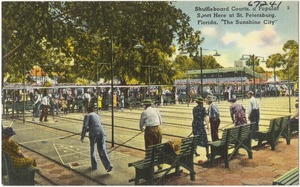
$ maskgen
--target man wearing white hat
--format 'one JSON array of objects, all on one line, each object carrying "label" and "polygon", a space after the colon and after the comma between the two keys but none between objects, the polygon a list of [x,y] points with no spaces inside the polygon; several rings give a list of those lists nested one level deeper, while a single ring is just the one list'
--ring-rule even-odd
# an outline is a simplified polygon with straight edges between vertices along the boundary
[{"label": "man wearing white hat", "polygon": [[254,123],[253,128],[252,135],[252,139],[257,139],[257,135],[256,131],[260,130],[259,129],[259,122],[260,116],[259,107],[259,103],[255,97],[252,95],[254,95],[252,91],[249,91],[247,94],[247,96],[251,99],[249,100],[248,113],[248,118],[251,123]]},{"label": "man wearing white hat", "polygon": [[211,130],[211,135],[212,141],[215,141],[219,139],[218,133],[218,129],[220,124],[220,114],[218,109],[216,105],[214,105],[213,100],[213,95],[208,95],[205,100],[207,101],[205,102],[209,105],[208,110],[208,114]]},{"label": "man wearing white hat", "polygon": [[162,139],[162,132],[159,126],[160,125],[162,124],[162,119],[160,114],[158,110],[150,106],[152,105],[152,99],[147,99],[143,101],[143,106],[144,104],[145,109],[142,113],[140,119],[140,125],[139,123],[140,130],[145,131],[144,135],[145,145],[146,150],[147,148],[147,147],[152,145],[159,144],[161,143]]},{"label": "man wearing white hat", "polygon": [[42,111],[40,115],[39,121],[42,122],[44,118],[44,122],[47,122],[48,121],[47,116],[48,118],[48,108],[50,105],[50,101],[49,97],[45,92],[41,100],[41,109]]},{"label": "man wearing white hat", "polygon": [[87,91],[88,92],[85,92],[83,96],[84,102],[85,113],[86,111],[87,113],[88,108],[90,105],[91,97],[90,92],[91,92],[89,88]]}]

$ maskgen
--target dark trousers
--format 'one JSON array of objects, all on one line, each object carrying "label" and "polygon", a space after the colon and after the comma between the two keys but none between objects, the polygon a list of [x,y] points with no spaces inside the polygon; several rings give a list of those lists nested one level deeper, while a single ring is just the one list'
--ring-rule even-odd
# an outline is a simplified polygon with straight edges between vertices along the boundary
[{"label": "dark trousers", "polygon": [[42,121],[44,117],[44,121],[47,121],[48,111],[48,105],[41,105],[41,110],[42,110],[39,121]]},{"label": "dark trousers", "polygon": [[211,135],[212,141],[215,141],[219,139],[218,133],[218,129],[220,124],[220,120],[219,118],[215,119],[216,118],[210,118],[209,121],[210,121]]},{"label": "dark trousers", "polygon": [[256,131],[260,130],[259,129],[259,122],[260,114],[259,109],[254,109],[251,111],[250,118],[251,119],[249,119],[251,123],[254,123],[252,133],[252,139],[257,139],[257,135]]}]

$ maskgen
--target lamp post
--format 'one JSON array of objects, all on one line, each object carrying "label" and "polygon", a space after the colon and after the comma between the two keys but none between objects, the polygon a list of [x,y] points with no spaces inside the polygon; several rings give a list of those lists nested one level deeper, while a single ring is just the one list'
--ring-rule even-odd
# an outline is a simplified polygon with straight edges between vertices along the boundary
[{"label": "lamp post", "polygon": [[[159,66],[143,65],[140,66],[143,67],[147,67],[148,69],[148,96],[149,100],[151,98],[150,95],[150,91],[151,77],[150,72],[151,74],[151,68],[158,68]],[[141,45],[139,40],[138,39],[134,39],[136,42],[137,40],[137,44],[133,47],[136,49],[142,49],[145,47]]]},{"label": "lamp post", "polygon": [[148,69],[148,92],[149,92],[148,96],[149,100],[151,97],[150,96],[150,92],[151,78],[150,74],[151,72],[151,68],[158,68],[159,66],[144,65],[141,65],[141,67],[147,67]]},{"label": "lamp post", "polygon": [[261,74],[259,72],[259,77],[260,85],[259,89],[261,90],[259,90],[260,96],[260,101],[261,99],[262,92],[261,85]]},{"label": "lamp post", "polygon": [[274,68],[273,66],[274,70],[274,75],[275,89],[275,96],[277,99],[277,87],[276,76],[276,72],[275,67],[276,69],[276,65],[274,62]]},{"label": "lamp post", "polygon": [[114,74],[113,69],[113,62],[114,58],[113,54],[114,56],[113,52],[114,54],[113,45],[113,37],[111,37],[111,53],[112,51],[111,58],[111,65],[110,63],[111,67],[111,105],[112,105],[111,109],[111,113],[112,129],[112,147],[114,147],[114,116],[113,101],[114,100],[113,97],[114,81],[113,83],[114,79],[113,81]]},{"label": "lamp post", "polygon": [[201,89],[201,94],[200,94],[203,98],[203,60],[202,51],[204,50],[213,51],[217,52],[212,56],[220,56],[222,55],[218,54],[217,50],[213,49],[203,49],[201,46],[200,48],[200,77],[201,83],[201,87],[200,91]]},{"label": "lamp post", "polygon": [[288,89],[289,103],[289,113],[291,113],[291,103],[290,88],[290,69],[289,64],[287,64],[288,74]]},{"label": "lamp post", "polygon": [[243,101],[244,94],[243,93],[243,74],[242,76],[243,71],[241,70],[240,74],[241,80],[240,78],[241,83],[241,87],[242,101]]},{"label": "lamp post", "polygon": [[[114,87],[114,74],[113,69],[114,53],[114,49],[113,47],[114,43],[114,39],[112,35],[110,39],[111,41],[111,62],[109,63],[97,63],[97,96],[98,94],[98,65],[101,64],[106,64],[111,66],[110,76],[111,80],[111,113],[111,117],[112,133],[111,146],[114,147],[114,112],[113,105],[114,97],[113,99]],[[103,40],[104,39],[108,39],[108,37],[100,38],[99,36],[95,35],[90,35],[93,37],[97,39]],[[137,49],[143,48],[143,47],[138,40],[138,44],[133,47]],[[98,110],[98,99],[97,101],[97,112]]]},{"label": "lamp post", "polygon": [[[111,59],[110,63],[97,63],[97,76],[96,74],[97,80],[97,98],[98,96],[98,64],[106,64],[111,66],[110,76],[111,80],[111,85],[110,83],[111,89],[111,117],[112,133],[111,146],[114,147],[114,113],[113,104],[114,98],[113,100],[114,80],[113,63],[114,59],[113,40],[113,36],[109,37],[104,37],[102,38],[97,35],[91,35],[92,37],[101,41],[102,40],[110,39],[111,43]],[[98,111],[98,97],[97,99],[97,113]]]},{"label": "lamp post", "polygon": [[[251,55],[243,54],[241,59],[239,60],[247,60],[251,61],[251,56],[253,59],[252,66],[253,70],[252,68],[253,74],[253,87],[254,85],[253,90],[254,96],[256,96],[256,86],[255,81],[256,83],[255,78],[255,62],[256,58],[254,57],[261,58],[262,58],[264,62],[264,57],[258,56],[253,55],[255,54]],[[245,56],[248,56],[248,58],[245,58]]]},{"label": "lamp post", "polygon": [[218,103],[220,103],[220,76],[219,67],[218,69],[218,75],[217,79],[218,87]]},{"label": "lamp post", "polygon": [[26,100],[25,85],[25,64],[24,57],[26,57],[26,55],[24,54],[22,55],[23,59],[22,57],[23,65],[23,93],[22,97],[23,101],[23,123],[25,123],[25,112],[26,102],[25,104]]},{"label": "lamp post", "polygon": [[291,104],[290,89],[290,71],[289,62],[287,59],[286,67],[285,67],[283,62],[282,61],[278,62],[283,66],[281,67],[287,68],[288,72],[288,89],[289,103],[289,113],[291,113]]},{"label": "lamp post", "polygon": [[[100,94],[99,93],[99,85],[98,80],[99,82],[98,69],[99,69],[98,66],[101,65],[108,65],[112,67],[112,63],[111,62],[109,63],[98,63],[96,64],[97,72],[96,78],[97,76],[96,80],[97,79],[96,87],[97,99],[96,103],[97,109],[97,115],[98,113],[99,108],[98,105],[98,98]],[[113,88],[113,84],[112,87],[110,88]],[[113,77],[113,74],[112,75]]]},{"label": "lamp post", "polygon": [[38,75],[37,76],[38,72],[38,65],[36,65],[35,68],[36,78],[35,76],[36,82],[36,86],[38,81],[37,79]]},{"label": "lamp post", "polygon": [[137,43],[134,47],[136,49],[143,49],[144,48],[143,45],[141,45],[139,40],[137,39],[132,39],[138,42]]},{"label": "lamp post", "polygon": [[187,107],[189,107],[189,87],[190,89],[189,82],[189,77],[187,71],[186,73],[187,78],[186,81],[186,89],[187,103]]},{"label": "lamp post", "polygon": [[99,85],[98,84],[99,79],[98,74],[98,61],[95,63],[97,63],[96,66],[96,95],[97,93],[96,99],[97,115],[99,113],[98,108],[99,110],[98,101],[99,94],[98,89]]}]

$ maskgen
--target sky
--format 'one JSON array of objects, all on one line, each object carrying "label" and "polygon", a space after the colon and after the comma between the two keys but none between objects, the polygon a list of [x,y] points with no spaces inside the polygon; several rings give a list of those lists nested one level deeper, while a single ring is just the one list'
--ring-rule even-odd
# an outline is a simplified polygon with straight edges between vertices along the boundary
[{"label": "sky", "polygon": [[[282,47],[287,40],[294,40],[299,43],[299,1],[268,1],[266,5],[262,4],[254,3],[256,1],[176,1],[174,6],[179,8],[191,18],[190,25],[196,30],[200,30],[205,41],[202,45],[202,49],[210,49],[203,51],[203,55],[215,54],[212,50],[216,49],[222,55],[219,57],[215,57],[218,63],[225,67],[234,67],[234,61],[239,60],[243,54],[248,55],[254,54],[265,60],[271,55],[277,53],[283,53]],[[265,63],[261,63],[261,67],[265,68]],[[270,2],[274,2],[273,6]]]}]

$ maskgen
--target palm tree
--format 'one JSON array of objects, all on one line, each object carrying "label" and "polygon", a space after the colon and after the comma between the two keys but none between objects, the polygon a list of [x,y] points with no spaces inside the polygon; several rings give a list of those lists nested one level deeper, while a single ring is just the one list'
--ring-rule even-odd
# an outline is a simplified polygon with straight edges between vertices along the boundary
[{"label": "palm tree", "polygon": [[253,74],[253,83],[254,87],[253,89],[254,95],[256,90],[255,85],[255,66],[259,66],[260,60],[258,56],[256,56],[253,54],[254,55],[249,55],[249,57],[246,61],[246,65],[249,67],[252,66]]},{"label": "palm tree", "polygon": [[276,67],[280,67],[281,65],[280,61],[284,60],[283,59],[283,58],[282,54],[278,53],[272,55],[267,59],[266,66],[268,68],[273,68],[274,72],[274,80],[276,83],[276,70],[275,72]]}]

